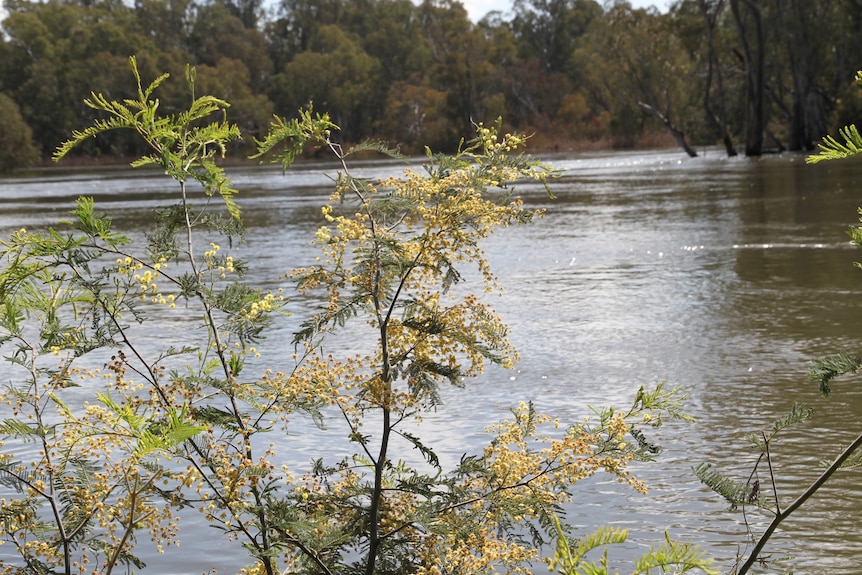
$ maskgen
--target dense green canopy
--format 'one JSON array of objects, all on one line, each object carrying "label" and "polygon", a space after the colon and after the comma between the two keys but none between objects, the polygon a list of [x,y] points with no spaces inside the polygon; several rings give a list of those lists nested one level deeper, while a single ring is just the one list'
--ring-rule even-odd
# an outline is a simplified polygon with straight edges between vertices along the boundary
[{"label": "dense green canopy", "polygon": [[[312,100],[317,110],[329,112],[348,141],[374,137],[402,143],[407,152],[452,147],[474,122],[489,122],[502,116],[507,126],[535,134],[532,149],[565,150],[577,145],[614,146],[681,144],[694,154],[698,146],[725,143],[730,154],[737,148],[752,156],[773,149],[807,150],[828,131],[855,121],[862,102],[853,81],[862,48],[855,39],[862,24],[862,3],[855,0],[679,0],[667,14],[636,8],[623,1],[601,4],[593,0],[515,0],[508,13],[490,13],[478,23],[471,22],[462,4],[453,0],[426,0],[418,6],[409,0],[285,0],[265,5],[257,0],[52,0],[4,0],[7,13],[0,42],[0,96],[0,107],[23,119],[44,159],[70,131],[91,121],[91,111],[80,104],[93,88],[111,98],[125,97],[129,81],[128,57],[135,54],[145,79],[165,70],[182,77],[187,62],[197,67],[199,90],[231,101],[230,119],[239,124],[249,143],[264,132],[273,113],[289,115]],[[82,153],[95,156],[126,156],[140,151],[127,134],[93,141]],[[161,93],[164,109],[180,108],[187,97],[178,81],[176,92]],[[26,139],[25,126],[16,127],[14,135],[0,137],[0,149],[10,137]],[[22,153],[13,165],[25,165],[30,154]]]}]

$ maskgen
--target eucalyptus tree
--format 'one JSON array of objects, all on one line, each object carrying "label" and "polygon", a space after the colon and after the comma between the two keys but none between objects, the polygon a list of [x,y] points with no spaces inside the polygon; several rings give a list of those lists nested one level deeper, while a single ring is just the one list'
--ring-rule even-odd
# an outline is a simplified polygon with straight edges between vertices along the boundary
[{"label": "eucalyptus tree", "polygon": [[265,26],[267,36],[271,52],[271,57],[278,71],[297,54],[312,49],[320,26],[337,24],[344,3],[339,0],[280,0],[274,8],[274,16]]},{"label": "eucalyptus tree", "polygon": [[624,2],[614,5],[584,36],[577,52],[578,66],[590,87],[588,94],[611,116],[611,134],[622,142],[632,144],[634,137],[644,131],[644,114],[655,119],[689,155],[697,155],[684,133],[699,121],[692,85],[696,70],[691,59],[674,27],[671,15],[662,15],[653,10],[633,9],[630,4]]},{"label": "eucalyptus tree", "polygon": [[766,118],[765,111],[765,75],[766,41],[762,10],[759,0],[729,0],[731,9],[739,36],[741,48],[740,52],[746,81],[746,117],[745,150],[746,156],[758,156],[762,153]]},{"label": "eucalyptus tree", "polygon": [[[3,90],[19,105],[22,116],[33,131],[34,139],[43,157],[50,155],[50,151],[74,126],[92,119],[92,111],[77,104],[87,96],[92,81],[99,81],[107,90],[119,95],[129,93],[122,79],[126,74],[128,55],[139,54],[143,60],[152,61],[159,50],[152,40],[138,28],[134,9],[120,2],[108,1],[89,4],[78,2],[23,2],[9,3],[10,13],[4,23],[8,53],[12,58],[8,72],[12,79]],[[123,153],[132,143],[126,136],[89,144],[95,153]]]},{"label": "eucalyptus tree", "polygon": [[837,15],[841,4],[824,0],[775,0],[775,30],[782,32],[780,38],[785,64],[778,68],[791,76],[779,85],[789,87],[789,92],[780,108],[788,123],[787,147],[791,150],[812,150],[828,129],[828,114],[834,105],[827,93],[827,87],[835,84],[836,69],[833,55],[837,52],[835,43],[841,36],[840,31],[834,31],[835,24],[842,19]]},{"label": "eucalyptus tree", "polygon": [[[728,157],[737,156],[737,151],[733,141],[732,126],[728,105],[728,98],[725,81],[726,70],[720,57],[720,52],[724,45],[718,45],[717,37],[722,31],[719,25],[726,5],[724,0],[696,0],[696,7],[702,18],[702,30],[705,34],[706,40],[706,55],[700,54],[700,61],[706,60],[706,70],[703,91],[703,105],[706,119],[711,121],[715,129],[720,136]],[[703,35],[698,33],[694,40],[700,48],[703,44]],[[686,3],[679,3],[676,8],[680,10]]]},{"label": "eucalyptus tree", "polygon": [[430,64],[425,74],[430,86],[447,94],[447,114],[455,124],[458,134],[470,129],[472,122],[495,119],[487,117],[489,99],[500,92],[490,49],[491,45],[483,30],[479,29],[469,20],[466,10],[460,2],[449,0],[436,1],[426,0],[418,7],[418,15],[423,34],[427,39],[430,52]]},{"label": "eucalyptus tree", "polygon": [[578,37],[584,34],[593,20],[602,17],[603,11],[601,5],[594,0],[514,0],[512,7],[513,15],[510,25],[522,47],[522,57],[528,59],[535,57],[546,72],[571,72],[571,59]]},{"label": "eucalyptus tree", "polygon": [[179,54],[181,62],[187,62],[191,57],[187,54],[189,30],[193,20],[194,4],[192,0],[135,0],[134,5],[138,25],[143,33],[154,41],[162,52]]},{"label": "eucalyptus tree", "polygon": [[343,27],[357,37],[366,52],[379,61],[382,67],[384,88],[398,81],[403,81],[425,75],[432,61],[432,52],[429,38],[424,32],[419,14],[419,8],[410,0],[358,0],[347,5],[348,16],[343,20]]},{"label": "eucalyptus tree", "polygon": [[448,93],[444,90],[433,87],[426,78],[413,78],[408,80],[392,82],[386,97],[381,120],[381,132],[391,139],[402,143],[404,153],[413,154],[421,153],[424,145],[434,149],[444,149],[450,146],[458,131],[458,123],[451,120],[448,113]]},{"label": "eucalyptus tree", "polygon": [[30,166],[38,158],[38,152],[32,141],[32,133],[30,128],[25,122],[16,103],[8,96],[0,91],[0,173],[8,172],[16,168],[22,168]]},{"label": "eucalyptus tree", "polygon": [[236,6],[223,0],[214,0],[194,5],[191,23],[186,40],[194,63],[214,67],[218,66],[221,60],[227,59],[240,62],[247,71],[245,80],[248,89],[255,93],[263,93],[273,74],[273,64],[270,59],[266,38],[262,31],[254,27],[249,27],[237,13]]},{"label": "eucalyptus tree", "polygon": [[358,40],[338,25],[331,24],[320,26],[309,49],[298,54],[275,75],[269,95],[278,110],[300,108],[312,101],[325,108],[342,129],[345,138],[354,142],[362,140],[371,133],[374,120],[378,118],[382,97],[380,90],[382,67],[379,61],[365,52]]}]

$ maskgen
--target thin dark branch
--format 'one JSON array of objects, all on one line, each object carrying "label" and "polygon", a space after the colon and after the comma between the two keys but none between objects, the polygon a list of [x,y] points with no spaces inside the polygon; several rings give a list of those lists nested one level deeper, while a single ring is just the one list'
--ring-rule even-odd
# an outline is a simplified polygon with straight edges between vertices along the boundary
[{"label": "thin dark branch", "polygon": [[823,486],[826,482],[862,444],[862,434],[860,434],[818,478],[782,513],[778,513],[761,536],[745,562],[740,568],[737,575],[745,575],[758,560],[760,553],[778,526]]}]

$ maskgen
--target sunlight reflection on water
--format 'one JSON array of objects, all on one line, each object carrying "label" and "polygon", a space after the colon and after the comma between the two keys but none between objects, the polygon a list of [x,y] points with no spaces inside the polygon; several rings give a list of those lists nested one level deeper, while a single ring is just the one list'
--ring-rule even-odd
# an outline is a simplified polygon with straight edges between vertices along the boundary
[{"label": "sunlight reflection on water", "polygon": [[[793,433],[783,450],[782,489],[789,501],[815,474],[814,462],[853,438],[862,410],[862,391],[842,390],[826,402],[805,378],[810,358],[856,345],[862,310],[854,259],[862,259],[848,244],[844,229],[855,220],[860,165],[806,167],[795,157],[727,159],[715,152],[690,160],[673,151],[549,157],[563,176],[552,184],[557,199],[551,201],[540,186],[519,186],[528,206],[547,210],[544,219],[525,227],[500,231],[487,242],[488,255],[506,291],[494,304],[508,322],[523,359],[514,372],[492,368],[476,382],[442,392],[445,402],[416,432],[442,446],[440,459],[452,466],[464,451],[477,452],[488,439],[483,427],[506,417],[508,408],[525,399],[569,422],[589,414],[588,405],[629,404],[639,386],[663,382],[685,388],[697,425],[668,424],[658,432],[665,449],[657,464],[637,466],[652,492],[644,497],[600,476],[577,486],[568,521],[586,530],[607,522],[632,529],[631,544],[610,556],[621,558],[663,540],[663,532],[704,545],[727,566],[746,539],[740,516],[725,513],[725,504],[696,481],[690,467],[705,460],[746,473],[745,434],[764,427],[799,399],[830,415]],[[240,170],[234,178],[247,223],[249,243],[236,248],[237,256],[253,259],[254,281],[268,288],[288,287],[281,275],[314,259],[313,232],[320,225],[319,208],[330,193],[318,163],[282,175],[277,169]],[[74,171],[0,180],[3,236],[17,227],[40,228],[66,216],[78,194],[93,195],[105,209],[117,214],[115,224],[141,238],[151,210],[175,193],[161,175],[147,172],[130,178],[127,171]],[[862,536],[854,526],[862,510],[851,475],[843,475],[776,536],[771,548],[776,557],[790,554],[801,571],[818,566],[836,574],[858,573]],[[221,573],[243,565],[242,555],[226,555],[212,530],[194,522],[182,532],[182,552],[149,559],[155,573],[199,573],[208,569],[217,555]],[[336,458],[345,448],[336,421],[324,437],[301,419],[279,443],[283,458],[296,467],[318,457]],[[295,316],[274,327],[261,349],[267,361],[286,364],[293,332],[309,307],[298,300],[290,305]],[[173,325],[174,339],[195,338],[193,319]],[[371,162],[362,166],[369,176],[403,167]]]}]

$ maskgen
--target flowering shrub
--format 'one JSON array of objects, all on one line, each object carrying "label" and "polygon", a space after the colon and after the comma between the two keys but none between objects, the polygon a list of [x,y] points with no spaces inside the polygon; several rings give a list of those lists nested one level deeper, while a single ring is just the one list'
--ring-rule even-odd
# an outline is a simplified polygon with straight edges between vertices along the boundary
[{"label": "flowering shrub", "polygon": [[[645,486],[629,474],[627,463],[657,452],[640,429],[658,426],[664,417],[682,417],[677,391],[641,389],[629,411],[604,409],[582,422],[565,424],[522,402],[509,419],[489,428],[490,442],[481,453],[463,456],[456,468],[444,470],[433,448],[407,432],[407,425],[438,406],[440,385],[461,385],[491,362],[510,368],[517,360],[506,326],[482,296],[500,289],[480,242],[499,227],[524,224],[542,215],[526,209],[510,188],[520,178],[547,179],[551,172],[520,153],[526,139],[479,124],[476,137],[453,156],[429,156],[425,170],[372,182],[352,177],[347,153],[330,138],[337,128],[326,116],[304,111],[292,121],[277,118],[259,153],[288,166],[306,145],[322,146],[342,164],[315,238],[322,254],[315,264],[289,272],[300,294],[322,293],[323,307],[297,330],[291,350],[296,367],[288,373],[263,368],[256,345],[268,326],[284,317],[288,300],[245,283],[244,273],[252,264],[228,255],[219,242],[242,239],[241,212],[229,179],[215,160],[238,135],[236,127],[221,119],[228,103],[205,95],[176,116],[159,116],[153,93],[165,76],[144,88],[132,59],[139,99],[116,102],[95,94],[86,104],[107,115],[58,148],[58,159],[83,140],[117,128],[136,130],[153,151],[132,165],[158,164],[177,184],[177,204],[159,211],[146,245],[133,245],[89,199],[80,199],[64,231],[18,232],[2,244],[0,335],[15,373],[3,396],[8,414],[0,428],[6,442],[0,460],[3,483],[18,492],[0,503],[0,538],[15,548],[22,561],[4,566],[8,573],[103,573],[144,568],[136,549],[145,532],[159,553],[178,543],[177,509],[192,505],[229,538],[241,540],[251,557],[246,573],[405,574],[529,573],[546,541],[558,540],[558,568],[577,574],[593,563],[573,557],[559,515],[575,483],[602,470],[641,491]],[[282,428],[299,411],[344,420],[354,452],[339,461],[321,461],[307,471],[283,468],[262,433]],[[197,344],[148,352],[139,325],[158,331],[162,316],[179,312],[196,317],[204,329]],[[323,352],[322,341],[350,321],[355,324],[358,351],[338,356]],[[657,564],[707,568],[697,553],[670,546]],[[478,271],[484,293],[470,293],[458,284],[466,267]],[[411,464],[395,449],[396,435],[423,454],[425,463]],[[223,203],[194,203],[188,182],[197,182],[206,196],[223,198]],[[82,381],[95,392],[84,403],[70,401],[70,391]],[[614,541],[595,536],[584,540],[589,548]],[[387,153],[384,145],[360,145]]]}]

